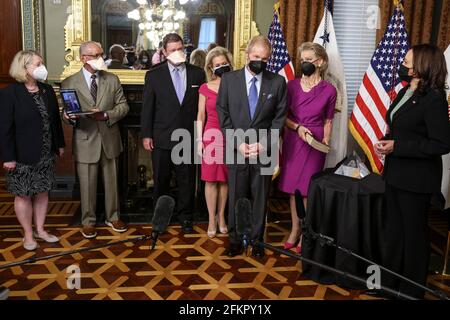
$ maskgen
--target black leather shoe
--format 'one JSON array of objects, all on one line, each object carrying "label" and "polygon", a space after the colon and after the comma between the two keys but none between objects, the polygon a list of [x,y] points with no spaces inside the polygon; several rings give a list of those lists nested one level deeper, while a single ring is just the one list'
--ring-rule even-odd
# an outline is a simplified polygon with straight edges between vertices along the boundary
[{"label": "black leather shoe", "polygon": [[252,250],[252,256],[258,258],[262,258],[266,255],[265,254],[264,248],[258,246],[254,246]]},{"label": "black leather shoe", "polygon": [[230,244],[230,246],[227,252],[227,256],[229,257],[233,257],[242,254],[243,250],[242,246],[238,244]]},{"label": "black leather shoe", "polygon": [[192,221],[188,220],[186,220],[181,223],[182,228],[182,232],[186,234],[189,234],[193,232],[193,225]]}]

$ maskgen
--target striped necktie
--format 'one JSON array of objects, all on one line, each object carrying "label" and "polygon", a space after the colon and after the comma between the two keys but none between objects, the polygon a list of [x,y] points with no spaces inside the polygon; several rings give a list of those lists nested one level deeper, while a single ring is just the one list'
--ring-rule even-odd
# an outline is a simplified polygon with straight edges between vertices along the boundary
[{"label": "striped necktie", "polygon": [[97,103],[97,94],[98,88],[96,80],[97,77],[94,73],[91,77],[91,83],[90,92],[95,104]]}]

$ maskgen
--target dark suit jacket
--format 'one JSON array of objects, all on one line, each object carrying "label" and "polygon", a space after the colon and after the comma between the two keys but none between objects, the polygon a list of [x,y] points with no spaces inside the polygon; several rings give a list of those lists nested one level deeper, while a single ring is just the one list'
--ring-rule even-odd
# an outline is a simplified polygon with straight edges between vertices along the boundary
[{"label": "dark suit jacket", "polygon": [[171,142],[171,136],[175,129],[185,129],[189,131],[193,139],[194,135],[194,122],[197,117],[199,94],[198,89],[205,81],[205,72],[200,68],[186,63],[187,81],[187,89],[181,106],[178,100],[167,63],[165,63],[154,69],[147,71],[144,89],[143,106],[141,116],[141,138],[153,138],[155,147],[167,150],[171,150],[177,142]]},{"label": "dark suit jacket", "polygon": [[[5,162],[16,161],[20,163],[30,165],[38,163],[41,155],[42,141],[42,121],[38,110],[32,98],[23,83],[14,83],[0,91],[0,99],[1,103],[0,112],[0,149],[1,159]],[[59,113],[59,108],[56,96],[53,89],[50,85],[38,82],[39,89],[43,94],[43,98],[47,108],[50,120],[52,139],[52,148],[53,152],[57,153],[59,148],[65,147],[62,125]]]},{"label": "dark suit jacket", "polygon": [[388,110],[386,118],[390,131],[384,138],[394,140],[394,152],[387,156],[384,172],[385,181],[395,187],[412,192],[421,193],[433,193],[440,192],[442,173],[442,160],[441,156],[450,152],[450,128],[448,112],[448,105],[444,94],[429,89],[424,95],[417,92],[394,114],[393,121],[390,120],[390,115],[393,109],[404,95],[408,87],[402,89],[396,99]]},{"label": "dark suit jacket", "polygon": [[[246,81],[245,76],[245,69],[241,69],[233,72],[227,73],[222,77],[217,102],[217,110],[221,127],[226,138],[226,130],[231,129],[231,130],[242,129],[246,131],[249,129],[277,129],[281,132],[284,125],[287,111],[286,106],[286,100],[287,94],[285,78],[271,72],[265,71],[264,70],[259,94],[259,98],[254,117],[250,120],[250,116]],[[270,139],[270,132],[267,139],[258,137],[259,141],[270,151],[271,142]],[[237,143],[233,146],[236,152],[240,144],[244,141],[237,136]],[[227,144],[234,143],[234,141],[227,141]]]},{"label": "dark suit jacket", "polygon": [[130,70],[130,68],[125,65],[124,65],[120,62],[116,60],[112,60],[110,66],[109,64],[108,69],[121,69]]}]

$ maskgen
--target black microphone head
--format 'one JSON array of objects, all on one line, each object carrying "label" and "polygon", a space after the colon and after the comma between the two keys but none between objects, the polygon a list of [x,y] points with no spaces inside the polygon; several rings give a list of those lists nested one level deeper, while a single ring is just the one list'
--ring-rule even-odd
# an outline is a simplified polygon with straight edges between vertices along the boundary
[{"label": "black microphone head", "polygon": [[245,235],[249,236],[251,232],[252,218],[251,220],[252,214],[252,208],[250,200],[246,198],[241,198],[237,200],[235,207],[236,230],[238,235],[241,237]]},{"label": "black microphone head", "polygon": [[160,233],[164,232],[169,224],[174,211],[175,205],[175,200],[169,196],[163,195],[157,199],[155,207],[154,214],[152,220],[152,224],[153,228],[151,231]]},{"label": "black microphone head", "polygon": [[297,188],[295,191],[294,197],[295,195],[295,203],[296,207],[297,215],[301,220],[305,219],[306,215],[306,212],[303,201],[303,198],[299,190]]}]

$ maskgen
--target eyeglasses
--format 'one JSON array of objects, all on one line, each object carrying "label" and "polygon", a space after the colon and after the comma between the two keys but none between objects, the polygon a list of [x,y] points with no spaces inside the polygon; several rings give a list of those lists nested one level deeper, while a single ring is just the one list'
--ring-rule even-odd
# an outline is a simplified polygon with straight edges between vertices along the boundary
[{"label": "eyeglasses", "polygon": [[92,55],[84,54],[83,56],[91,57],[97,59],[103,56],[103,53],[101,53],[96,55]]}]

